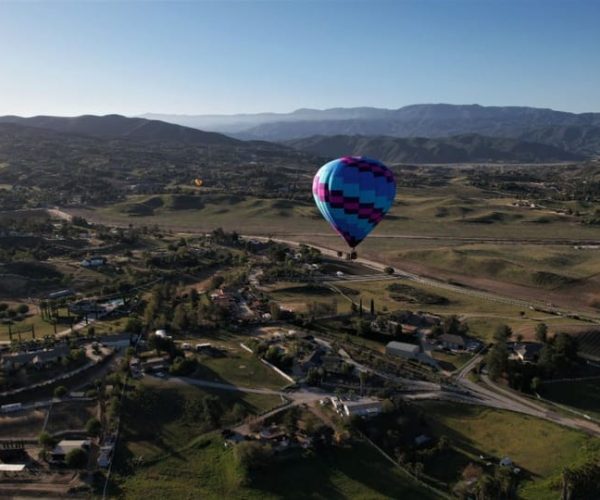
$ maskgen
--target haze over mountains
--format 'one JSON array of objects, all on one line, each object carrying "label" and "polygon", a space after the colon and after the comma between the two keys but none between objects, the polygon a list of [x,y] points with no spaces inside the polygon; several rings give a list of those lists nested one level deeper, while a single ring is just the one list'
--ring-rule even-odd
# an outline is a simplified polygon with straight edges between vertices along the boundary
[{"label": "haze over mountains", "polygon": [[218,132],[208,131],[159,120],[125,117],[120,115],[67,117],[39,116],[28,118],[13,116],[0,117],[0,135],[15,134],[14,126],[33,129],[18,136],[34,142],[35,130],[107,140],[179,144],[189,146],[219,146],[246,150],[277,151],[286,154],[307,154],[329,158],[349,154],[374,156],[390,163],[440,163],[505,161],[522,163],[575,161],[600,154],[600,113],[575,114],[535,108],[438,105],[415,105],[393,110],[370,108],[339,108],[321,111],[304,109],[287,114],[266,113],[253,115],[182,117],[160,115],[164,118],[196,125],[200,123],[213,130],[234,129],[239,132],[228,132],[235,137]]},{"label": "haze over mountains", "polygon": [[348,108],[336,108],[324,110],[301,109],[285,114],[270,113],[235,115],[163,115],[151,114],[146,117],[202,129],[227,133],[242,139],[256,139],[272,141],[280,141],[320,135],[347,135],[413,137],[443,137],[474,133],[482,135],[518,138],[535,130],[553,127],[589,127],[600,126],[600,113],[586,113],[578,114],[547,109],[526,107],[503,107],[472,105],[428,104],[416,104],[394,110],[368,107]]}]

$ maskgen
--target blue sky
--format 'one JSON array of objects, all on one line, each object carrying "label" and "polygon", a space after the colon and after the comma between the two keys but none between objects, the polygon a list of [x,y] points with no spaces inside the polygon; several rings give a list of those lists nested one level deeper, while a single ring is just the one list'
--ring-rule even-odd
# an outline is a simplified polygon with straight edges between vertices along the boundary
[{"label": "blue sky", "polygon": [[197,114],[272,111],[286,112],[300,107],[373,106],[395,108],[414,103],[439,102],[493,105],[527,105],[579,112],[600,110],[600,1],[566,0],[334,0],[149,2],[0,2],[0,114],[52,114],[63,115],[119,113],[131,115],[152,112]]}]

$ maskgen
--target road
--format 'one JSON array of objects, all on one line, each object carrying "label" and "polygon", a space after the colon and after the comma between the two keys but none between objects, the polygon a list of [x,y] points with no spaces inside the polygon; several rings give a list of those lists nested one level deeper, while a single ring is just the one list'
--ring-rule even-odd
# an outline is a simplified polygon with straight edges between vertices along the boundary
[{"label": "road", "polygon": [[481,376],[482,384],[469,380],[468,375],[479,363],[483,359],[483,355],[477,355],[461,369],[455,377],[454,382],[472,395],[479,398],[489,406],[517,412],[548,420],[558,424],[575,429],[600,437],[600,426],[593,422],[580,418],[568,417],[563,415],[514,392],[503,388],[494,383],[485,375]]},{"label": "road", "polygon": [[[576,314],[582,319],[587,319],[595,322],[600,321],[600,316],[592,315],[583,312],[568,310],[543,303],[520,299],[449,283],[431,278],[425,277],[403,270],[396,268],[393,275],[385,274],[385,269],[389,266],[387,264],[360,257],[353,261],[378,272],[374,275],[351,276],[324,278],[324,280],[331,282],[384,280],[405,279],[418,283],[493,302],[502,303],[516,306],[525,309],[536,309],[566,316]],[[305,242],[287,239],[275,238],[253,235],[243,235],[244,238],[253,239],[261,241],[273,241],[294,247],[298,247]],[[310,243],[311,247],[317,249],[324,255],[338,259],[338,251]]]}]

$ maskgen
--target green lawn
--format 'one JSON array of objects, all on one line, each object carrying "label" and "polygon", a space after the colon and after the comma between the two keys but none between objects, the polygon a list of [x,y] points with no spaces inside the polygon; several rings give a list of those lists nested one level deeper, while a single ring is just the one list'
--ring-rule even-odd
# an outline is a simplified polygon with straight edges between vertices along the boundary
[{"label": "green lawn", "polygon": [[508,455],[515,464],[527,473],[531,479],[521,482],[520,493],[521,498],[558,498],[558,492],[551,489],[551,482],[559,477],[563,467],[583,462],[588,454],[588,450],[600,450],[600,440],[588,436],[582,433],[562,427],[546,421],[515,413],[465,405],[432,402],[418,404],[425,413],[432,432],[436,435],[445,435],[449,437],[456,452],[464,457],[459,460],[465,461],[465,457],[476,460],[480,453],[500,459]]},{"label": "green lawn", "polygon": [[54,433],[67,430],[78,430],[85,429],[86,423],[90,418],[98,416],[98,406],[97,402],[66,401],[52,405],[46,428],[49,433]]},{"label": "green lawn", "polygon": [[199,367],[193,377],[247,387],[279,389],[289,384],[287,380],[275,372],[275,371],[264,364],[254,355],[244,350],[238,344],[237,348],[233,348],[227,352],[226,357],[214,357],[203,355],[199,355]]},{"label": "green lawn", "polygon": [[266,471],[257,473],[249,485],[244,484],[232,450],[224,448],[221,439],[213,435],[202,440],[179,456],[171,456],[150,466],[140,467],[131,475],[118,478],[117,483],[122,497],[128,499],[162,499],[167,498],[188,499],[287,499],[294,500],[315,499],[330,500],[353,499],[389,499],[394,498],[427,500],[436,497],[421,488],[408,476],[385,460],[367,444],[356,443],[351,447],[336,447],[313,456],[303,456],[298,451],[286,459],[270,465]]},{"label": "green lawn", "polygon": [[560,382],[544,384],[541,391],[541,396],[557,403],[568,406],[600,419],[600,379],[595,380],[566,382]]}]

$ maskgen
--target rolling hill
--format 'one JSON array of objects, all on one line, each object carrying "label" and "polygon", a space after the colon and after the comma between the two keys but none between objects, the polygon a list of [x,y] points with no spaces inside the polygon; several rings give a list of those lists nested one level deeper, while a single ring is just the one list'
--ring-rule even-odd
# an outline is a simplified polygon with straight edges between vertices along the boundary
[{"label": "rolling hill", "polygon": [[399,138],[386,136],[368,137],[357,135],[317,136],[301,139],[286,141],[285,144],[299,150],[329,158],[337,157],[349,154],[371,156],[376,157],[388,163],[448,163],[471,162],[496,162],[500,161],[528,163],[573,161],[580,160],[584,157],[549,145],[523,141],[509,138],[486,137],[474,134],[468,134],[444,138]]},{"label": "rolling hill", "polygon": [[59,133],[81,135],[106,139],[126,139],[138,141],[169,142],[177,142],[188,145],[219,145],[228,146],[242,145],[241,141],[232,138],[215,132],[205,132],[197,129],[160,121],[141,118],[130,118],[118,115],[95,116],[91,114],[75,117],[38,116],[27,118],[12,116],[6,116],[0,117],[0,123],[13,124],[34,128],[49,130]]}]

